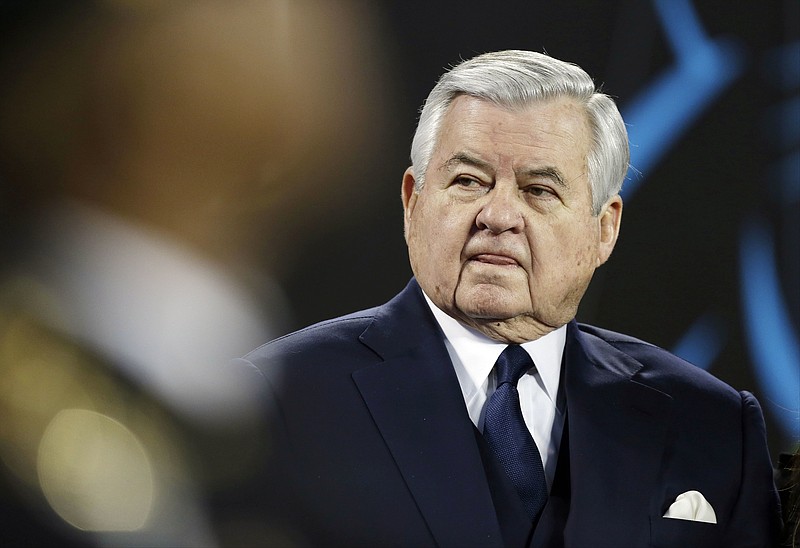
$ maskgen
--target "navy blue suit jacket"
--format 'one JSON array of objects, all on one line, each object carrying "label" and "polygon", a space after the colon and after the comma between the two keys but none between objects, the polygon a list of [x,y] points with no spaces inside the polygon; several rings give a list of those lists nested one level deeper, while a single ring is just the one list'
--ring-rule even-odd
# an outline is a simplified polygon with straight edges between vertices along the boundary
[{"label": "navy blue suit jacket", "polygon": [[[656,347],[630,337],[573,322],[569,324],[562,377],[567,401],[567,439],[562,447],[553,494],[532,537],[528,531],[516,500],[471,423],[442,335],[414,279],[397,297],[382,306],[317,324],[270,342],[237,361],[263,380],[270,422],[272,458],[265,468],[263,481],[251,484],[260,508],[278,529],[300,544],[355,546],[574,546],[578,547],[693,546],[771,546],[780,522],[761,409],[752,394],[736,391],[705,372]],[[661,517],[679,494],[692,490],[700,491],[716,511],[717,525]]]}]

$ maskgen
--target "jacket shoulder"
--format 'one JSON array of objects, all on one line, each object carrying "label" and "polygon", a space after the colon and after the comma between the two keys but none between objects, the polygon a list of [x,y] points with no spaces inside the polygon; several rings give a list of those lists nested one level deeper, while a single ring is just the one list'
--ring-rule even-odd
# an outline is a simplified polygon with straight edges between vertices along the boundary
[{"label": "jacket shoulder", "polygon": [[358,342],[358,337],[374,320],[378,307],[374,307],[316,323],[267,342],[245,355],[244,359],[254,363],[268,358],[297,356],[310,353],[330,351],[334,347],[342,347]]},{"label": "jacket shoulder", "polygon": [[641,366],[633,378],[652,386],[670,392],[679,387],[689,392],[700,390],[706,392],[711,391],[738,403],[741,397],[737,391],[710,373],[678,356],[656,345],[628,335],[586,324],[578,324],[578,329],[586,341],[595,348],[611,347],[636,361]]},{"label": "jacket shoulder", "polygon": [[657,349],[669,354],[666,350],[660,348],[653,344],[635,337],[596,326],[583,323],[577,323],[579,331],[586,336],[598,338],[615,347],[645,347],[651,349]]}]

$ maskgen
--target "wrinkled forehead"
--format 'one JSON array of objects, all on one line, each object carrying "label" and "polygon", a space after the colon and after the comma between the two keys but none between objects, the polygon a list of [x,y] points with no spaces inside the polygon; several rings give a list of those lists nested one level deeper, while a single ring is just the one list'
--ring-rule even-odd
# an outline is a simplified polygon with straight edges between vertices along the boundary
[{"label": "wrinkled forehead", "polygon": [[543,100],[529,101],[519,105],[506,105],[469,94],[462,94],[450,103],[441,120],[434,145],[434,154],[441,146],[443,139],[454,135],[466,140],[476,136],[482,137],[489,136],[499,139],[513,138],[521,142],[539,142],[551,144],[557,142],[564,144],[570,143],[584,153],[588,153],[588,149],[583,147],[591,141],[592,130],[590,120],[585,106],[571,97],[561,96]]},{"label": "wrinkled forehead", "polygon": [[522,108],[505,108],[474,97],[462,97],[453,103],[442,125],[442,130],[432,155],[430,168],[441,174],[469,170],[491,177],[514,174],[519,181],[529,181],[545,177],[568,190],[577,190],[580,185],[588,188],[587,163],[590,134],[583,109],[570,99],[537,102]]}]

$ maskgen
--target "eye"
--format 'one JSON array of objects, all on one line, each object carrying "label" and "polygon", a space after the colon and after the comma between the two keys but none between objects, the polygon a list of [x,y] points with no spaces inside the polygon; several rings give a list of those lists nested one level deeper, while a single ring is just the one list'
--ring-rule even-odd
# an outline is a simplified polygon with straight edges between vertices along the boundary
[{"label": "eye", "polygon": [[536,198],[554,198],[558,196],[551,188],[535,185],[530,185],[522,190],[529,195]]},{"label": "eye", "polygon": [[481,182],[471,177],[463,176],[459,176],[454,180],[453,184],[465,188],[478,188],[482,186]]}]

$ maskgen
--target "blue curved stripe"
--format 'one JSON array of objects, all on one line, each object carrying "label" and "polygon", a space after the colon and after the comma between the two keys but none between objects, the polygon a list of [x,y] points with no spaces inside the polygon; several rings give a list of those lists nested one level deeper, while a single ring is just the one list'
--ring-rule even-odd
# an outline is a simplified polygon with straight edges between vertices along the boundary
[{"label": "blue curved stripe", "polygon": [[696,320],[673,348],[672,353],[704,370],[708,370],[723,348],[726,338],[726,329],[718,315],[708,312]]},{"label": "blue curved stripe", "polygon": [[627,126],[631,145],[631,166],[621,193],[623,199],[630,198],[655,164],[669,151],[675,142],[725,88],[742,72],[745,54],[737,43],[727,40],[712,40],[708,38],[691,3],[687,0],[654,0],[654,6],[675,57],[675,64],[666,70],[621,110]]},{"label": "blue curved stripe", "polygon": [[767,397],[765,404],[769,406],[771,415],[776,418],[786,434],[797,440],[800,435],[800,344],[792,329],[791,319],[782,294],[776,268],[772,237],[764,222],[750,219],[743,228],[740,250],[742,300],[745,313],[744,322],[748,345],[756,374]]},{"label": "blue curved stripe", "polygon": [[782,204],[787,208],[800,203],[800,151],[785,156],[775,163],[771,165],[769,171],[778,186],[779,198]]},{"label": "blue curved stripe", "polygon": [[796,90],[800,85],[800,40],[790,43],[771,51],[765,55],[763,76],[770,81],[779,89],[790,91]]},{"label": "blue curved stripe", "polygon": [[691,2],[687,0],[653,0],[653,5],[665,31],[666,36],[675,55],[680,58],[689,58],[695,53],[693,48],[707,40],[698,16]]}]

